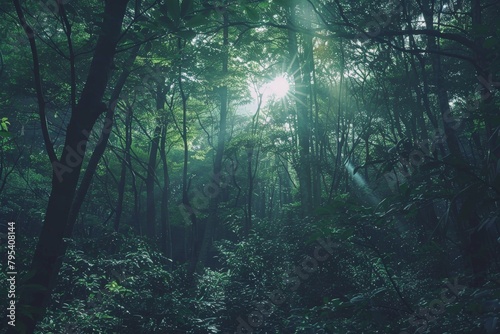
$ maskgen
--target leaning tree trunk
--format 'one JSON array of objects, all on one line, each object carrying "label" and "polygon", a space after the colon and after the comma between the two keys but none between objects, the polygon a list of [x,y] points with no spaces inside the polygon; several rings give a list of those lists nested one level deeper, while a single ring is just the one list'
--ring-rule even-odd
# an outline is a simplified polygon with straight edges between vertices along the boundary
[{"label": "leaning tree trunk", "polygon": [[[30,271],[32,276],[26,280],[25,286],[30,288],[20,289],[21,293],[18,308],[16,328],[10,327],[7,333],[14,333],[18,332],[33,333],[36,325],[43,317],[45,309],[51,297],[51,291],[55,283],[67,245],[63,241],[68,224],[68,219],[78,182],[89,135],[98,117],[106,110],[106,106],[102,101],[109,79],[109,75],[121,29],[122,24],[128,0],[115,0],[105,2],[102,32],[98,38],[88,76],[80,98],[72,114],[67,128],[64,148],[60,159],[52,161],[53,172],[52,179],[52,186],[45,217],[44,223],[32,261]],[[16,5],[20,8],[19,2],[15,1]]]},{"label": "leaning tree trunk", "polygon": [[[105,152],[111,132],[116,106],[122,90],[131,72],[130,69],[134,62],[140,49],[140,44],[133,48],[131,54],[124,64],[124,69],[120,75],[111,96],[105,119],[105,123],[100,137],[95,149],[90,158],[80,185],[76,193],[70,213],[68,221],[67,235],[71,235],[78,214],[86,196],[99,162]],[[120,191],[125,184],[125,177],[124,175],[126,166],[123,166],[119,186],[119,199],[116,211],[115,230],[118,230],[118,226],[122,209],[120,206],[123,200],[123,191]],[[126,134],[130,124],[126,122]],[[127,118],[132,117],[127,113]],[[127,146],[125,150],[127,151]]]}]

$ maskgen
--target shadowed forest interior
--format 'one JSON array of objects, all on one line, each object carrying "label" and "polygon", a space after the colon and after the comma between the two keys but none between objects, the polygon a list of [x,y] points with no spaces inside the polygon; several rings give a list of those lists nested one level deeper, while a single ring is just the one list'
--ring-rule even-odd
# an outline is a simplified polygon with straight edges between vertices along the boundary
[{"label": "shadowed forest interior", "polygon": [[0,153],[1,333],[192,333],[322,334],[365,333],[499,333],[500,289],[500,40],[500,0],[390,0],[386,1],[302,0],[3,0],[0,13]]}]

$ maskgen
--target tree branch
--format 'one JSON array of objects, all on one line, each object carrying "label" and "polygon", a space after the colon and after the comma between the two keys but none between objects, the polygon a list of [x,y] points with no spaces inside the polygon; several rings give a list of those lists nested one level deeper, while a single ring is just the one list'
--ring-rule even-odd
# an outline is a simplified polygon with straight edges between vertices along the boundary
[{"label": "tree branch", "polygon": [[40,67],[37,49],[34,37],[34,31],[27,23],[19,0],[13,0],[14,5],[21,25],[25,32],[28,38],[31,50],[33,61],[33,69],[36,93],[37,93],[38,109],[40,120],[42,133],[47,153],[51,164],[58,161],[50,137],[48,129],[45,108],[45,103],[42,88],[42,82],[40,72]]}]

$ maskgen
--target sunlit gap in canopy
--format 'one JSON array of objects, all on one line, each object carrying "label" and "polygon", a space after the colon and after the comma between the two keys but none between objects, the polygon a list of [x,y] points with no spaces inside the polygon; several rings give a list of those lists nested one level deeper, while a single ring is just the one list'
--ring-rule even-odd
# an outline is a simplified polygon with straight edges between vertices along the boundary
[{"label": "sunlit gap in canopy", "polygon": [[373,192],[362,176],[360,174],[358,170],[354,175],[354,167],[352,163],[348,160],[345,162],[345,166],[348,172],[352,178],[354,182],[367,196],[369,203],[375,206],[379,205],[380,200],[375,196]]},{"label": "sunlit gap in canopy", "polygon": [[269,83],[266,88],[269,93],[269,95],[273,96],[278,99],[280,99],[286,96],[288,92],[290,87],[288,82],[286,78],[283,76],[279,76]]},{"label": "sunlit gap in canopy", "polygon": [[285,97],[290,96],[290,84],[287,78],[286,74],[281,74],[265,82],[263,82],[254,78],[250,78],[248,81],[249,90],[251,99],[248,103],[238,106],[236,114],[248,116],[253,115],[259,107],[259,103],[261,108],[267,107],[270,101],[285,101]]},{"label": "sunlit gap in canopy", "polygon": [[252,91],[252,97],[257,101],[260,95],[262,99],[262,104],[264,105],[271,100],[280,100],[284,98],[288,95],[290,89],[290,85],[288,80],[285,75],[280,75],[275,77],[272,81],[265,83],[256,89]]}]

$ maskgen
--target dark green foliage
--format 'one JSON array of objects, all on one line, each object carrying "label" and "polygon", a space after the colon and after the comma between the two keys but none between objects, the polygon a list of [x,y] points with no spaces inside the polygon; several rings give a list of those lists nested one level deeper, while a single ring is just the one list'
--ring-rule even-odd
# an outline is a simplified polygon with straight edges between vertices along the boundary
[{"label": "dark green foliage", "polygon": [[[4,246],[6,221],[16,221],[18,288],[29,297],[44,285],[23,283],[38,275],[40,283],[54,287],[44,319],[37,321],[37,333],[256,333],[260,334],[381,333],[498,333],[500,288],[500,83],[499,4],[494,1],[404,1],[404,7],[397,1],[201,0],[13,1],[0,9],[0,213],[0,238]],[[115,12],[104,14],[105,5],[120,4],[125,13],[116,50],[106,50],[110,41],[98,48],[94,41],[109,37],[103,22]],[[53,175],[51,148],[58,157],[68,151],[70,185],[63,186]],[[20,22],[18,6],[34,32],[35,54]],[[58,263],[63,265],[52,278],[29,269]],[[7,279],[2,261],[0,292],[3,310]],[[77,107],[86,86],[94,91],[81,109]],[[91,157],[100,143],[107,145],[95,161]],[[50,248],[64,238],[67,247]],[[72,207],[71,219],[61,215]],[[107,56],[92,60],[97,51]],[[106,141],[99,141],[100,134],[110,135]],[[33,71],[39,65],[40,81]]]}]

